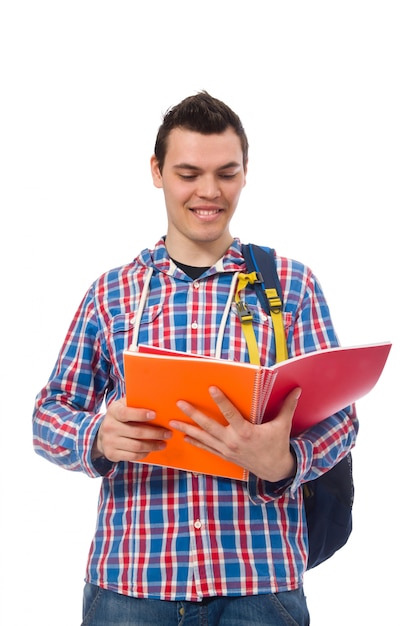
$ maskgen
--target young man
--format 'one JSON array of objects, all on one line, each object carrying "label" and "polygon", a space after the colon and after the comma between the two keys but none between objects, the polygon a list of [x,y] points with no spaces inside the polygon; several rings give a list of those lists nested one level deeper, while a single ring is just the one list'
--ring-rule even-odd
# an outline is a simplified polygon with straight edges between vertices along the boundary
[{"label": "young man", "polygon": [[[182,400],[179,408],[194,420],[195,427],[175,420],[168,430],[154,425],[152,407],[130,408],[124,403],[123,350],[131,345],[139,304],[142,308],[137,343],[248,362],[248,350],[234,304],[228,306],[233,275],[246,269],[239,240],[230,235],[230,224],[246,181],[248,143],[239,117],[225,104],[203,92],[185,99],[167,112],[158,133],[151,168],[154,185],[163,190],[168,218],[167,234],[151,249],[143,250],[133,262],[103,274],[88,290],[73,320],[49,381],[37,396],[34,417],[34,441],[37,452],[53,462],[102,480],[97,527],[89,555],[84,596],[84,623],[91,625],[249,625],[310,624],[302,584],[307,562],[307,541],[301,485],[330,468],[354,446],[358,423],[352,412],[342,411],[298,437],[290,438],[290,427],[300,390],[292,390],[275,420],[259,426],[248,423],[217,387],[209,391],[228,422],[223,427]],[[309,269],[296,261],[275,257],[284,293],[284,317],[289,357],[339,344],[320,285]],[[205,448],[246,468],[251,473],[248,482],[219,478],[141,463],[149,452],[168,446],[171,429],[185,432],[189,444]],[[273,325],[258,303],[254,290],[246,289],[243,296],[252,313],[261,362],[270,366],[276,358]],[[221,345],[217,346],[220,324],[225,324]]]}]

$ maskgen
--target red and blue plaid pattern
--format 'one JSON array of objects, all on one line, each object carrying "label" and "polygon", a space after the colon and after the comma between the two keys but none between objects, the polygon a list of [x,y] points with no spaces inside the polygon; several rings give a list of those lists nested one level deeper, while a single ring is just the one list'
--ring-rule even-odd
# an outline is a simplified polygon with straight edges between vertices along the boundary
[{"label": "red and blue plaid pattern", "polygon": [[[358,422],[352,411],[342,411],[326,420],[318,427],[291,441],[297,459],[297,473],[290,485],[270,484],[252,477],[247,483],[141,464],[118,463],[105,468],[99,501],[98,521],[87,564],[87,581],[123,594],[170,600],[196,600],[206,596],[255,594],[296,589],[301,583],[307,560],[307,536],[304,524],[301,483],[317,476],[354,445]],[[233,273],[245,270],[239,239],[235,239],[223,259],[195,282],[172,264],[161,239],[152,251],[146,249],[131,263],[103,274],[88,290],[76,313],[48,383],[37,396],[34,416],[34,442],[36,451],[49,460],[71,470],[82,471],[93,477],[101,475],[91,459],[91,448],[107,404],[124,395],[122,354],[132,340],[135,317],[147,266],[155,267],[140,327],[139,341],[167,348],[214,356],[218,331],[226,304]],[[290,356],[338,345],[330,314],[318,281],[306,266],[286,258],[276,257],[276,264],[284,293],[287,342]],[[263,365],[272,364],[276,358],[272,322],[261,310],[253,290],[247,288],[243,296],[254,316],[254,326]],[[234,305],[228,315],[220,357],[239,361],[248,361],[248,354]]]}]

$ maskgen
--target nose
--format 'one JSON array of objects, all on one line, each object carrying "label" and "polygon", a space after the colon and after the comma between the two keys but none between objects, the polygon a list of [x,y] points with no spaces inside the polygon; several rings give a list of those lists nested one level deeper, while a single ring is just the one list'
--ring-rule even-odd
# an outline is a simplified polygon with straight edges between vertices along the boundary
[{"label": "nose", "polygon": [[206,175],[199,178],[197,191],[197,195],[201,198],[212,199],[219,197],[221,193],[219,183],[216,177],[212,175]]}]

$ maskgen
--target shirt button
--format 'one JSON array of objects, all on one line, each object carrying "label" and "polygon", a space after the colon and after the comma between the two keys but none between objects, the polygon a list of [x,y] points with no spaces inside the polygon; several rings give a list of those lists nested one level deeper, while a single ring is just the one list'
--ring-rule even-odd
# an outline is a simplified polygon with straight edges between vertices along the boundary
[{"label": "shirt button", "polygon": [[194,288],[197,289],[199,288],[200,284],[198,281],[195,281],[193,284]]},{"label": "shirt button", "polygon": [[198,324],[195,320],[191,325],[192,330],[193,329],[197,329],[198,328]]},{"label": "shirt button", "polygon": [[199,530],[202,526],[202,524],[200,520],[199,519],[194,522],[194,527]]}]

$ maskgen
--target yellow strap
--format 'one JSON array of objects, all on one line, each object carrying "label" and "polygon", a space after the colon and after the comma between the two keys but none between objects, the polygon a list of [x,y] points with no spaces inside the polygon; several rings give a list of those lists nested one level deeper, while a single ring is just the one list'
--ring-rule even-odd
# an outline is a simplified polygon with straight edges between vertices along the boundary
[{"label": "yellow strap", "polygon": [[[235,295],[235,299],[238,315],[242,325],[242,328],[247,344],[250,362],[258,365],[260,364],[259,351],[252,323],[253,317],[247,306],[240,298],[240,291],[244,289],[247,284],[254,284],[257,280],[257,272],[252,272],[249,274],[239,273]],[[288,359],[288,353],[286,341],[282,310],[282,303],[280,298],[276,289],[273,288],[265,290],[270,306],[271,317],[275,335],[277,362]]]},{"label": "yellow strap", "polygon": [[238,316],[241,322],[242,328],[244,334],[248,349],[249,358],[251,363],[258,365],[260,364],[260,360],[258,347],[252,323],[253,317],[247,306],[240,298],[240,291],[244,289],[248,283],[253,283],[256,279],[256,272],[249,274],[239,273],[235,294],[235,299]]},{"label": "yellow strap", "polygon": [[269,301],[271,317],[274,329],[276,348],[276,361],[280,362],[288,359],[288,353],[285,334],[284,323],[283,324],[282,302],[276,289],[273,288],[269,289],[264,289]]}]

